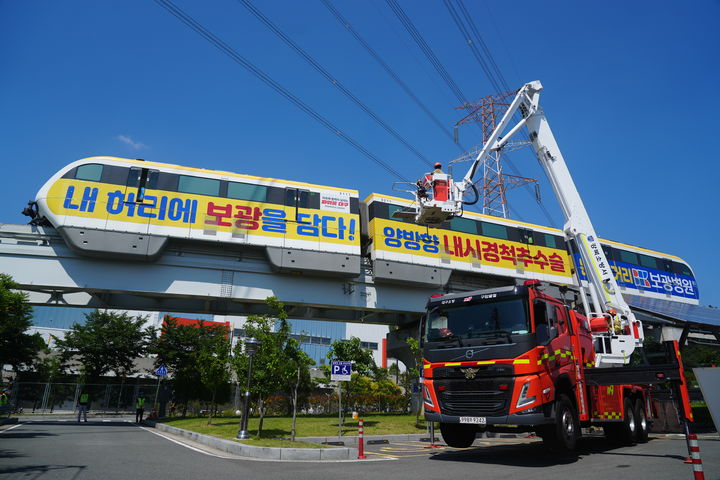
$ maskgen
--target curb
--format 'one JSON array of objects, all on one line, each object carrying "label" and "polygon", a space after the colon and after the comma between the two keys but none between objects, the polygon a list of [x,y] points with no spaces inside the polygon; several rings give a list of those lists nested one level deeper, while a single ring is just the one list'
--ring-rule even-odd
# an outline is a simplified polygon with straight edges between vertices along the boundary
[{"label": "curb", "polygon": [[[391,441],[421,441],[422,438],[429,440],[429,434],[424,433],[422,434],[398,434],[376,435],[369,435],[365,434],[363,437],[365,442],[372,441],[380,441],[384,440]],[[315,443],[322,443],[341,442],[355,446],[357,446],[358,436],[350,435],[338,437],[336,434],[335,436],[313,437],[297,437],[298,440]],[[439,433],[435,434],[437,440],[439,437]]]},{"label": "curb", "polygon": [[151,421],[144,421],[145,424],[158,430],[181,436],[210,447],[231,454],[255,459],[274,460],[299,460],[322,461],[356,460],[358,453],[357,448],[320,448],[316,449],[296,448],[257,447],[194,432]]}]

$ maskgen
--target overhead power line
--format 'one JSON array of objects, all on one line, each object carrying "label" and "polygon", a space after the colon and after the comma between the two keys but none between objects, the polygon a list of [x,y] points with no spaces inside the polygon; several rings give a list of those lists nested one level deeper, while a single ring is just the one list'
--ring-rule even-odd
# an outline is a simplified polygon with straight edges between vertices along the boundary
[{"label": "overhead power line", "polygon": [[451,0],[444,0],[444,3],[453,20],[463,36],[473,55],[480,65],[491,84],[498,94],[503,91],[498,80],[495,77],[496,75],[492,68],[486,61],[473,40],[470,33],[461,19],[460,15],[452,4]]},{"label": "overhead power line", "polygon": [[429,46],[408,16],[395,0],[386,0],[386,2],[408,33],[413,39],[440,76],[445,82],[461,104],[469,103],[467,98]]},{"label": "overhead power line", "polygon": [[[465,5],[463,0],[455,0],[457,8],[453,5],[452,0],[443,0],[446,8],[469,48],[497,94],[499,95],[510,90],[504,76]],[[527,193],[536,198],[538,206],[551,225],[557,225],[555,221],[541,200],[537,199],[536,194],[527,183],[524,187]],[[507,155],[503,155],[503,161],[508,164],[513,172],[518,176],[522,176],[519,170]],[[527,135],[524,131],[519,134],[529,143]],[[514,116],[519,122],[519,114]]]},{"label": "overhead power line", "polygon": [[251,73],[304,112],[312,117],[327,129],[334,133],[362,154],[383,168],[401,181],[408,181],[406,178],[383,160],[368,150],[358,142],[346,134],[323,116],[314,110],[253,64],[199,23],[191,16],[178,7],[171,0],[154,0],[158,4],[234,61],[242,66]]},{"label": "overhead power line", "polygon": [[339,22],[386,72],[408,96],[433,122],[445,135],[463,151],[465,150],[463,146],[456,142],[451,132],[447,127],[413,92],[410,88],[376,51],[365,41],[353,27],[340,13],[335,7],[330,0],[320,0],[325,6]]},{"label": "overhead power line", "polygon": [[433,166],[433,162],[415,148],[400,134],[383,120],[349,90],[335,77],[325,68],[295,42],[257,8],[253,4],[250,0],[237,0],[262,23],[317,71],[384,129],[407,148],[421,160],[429,166]]}]

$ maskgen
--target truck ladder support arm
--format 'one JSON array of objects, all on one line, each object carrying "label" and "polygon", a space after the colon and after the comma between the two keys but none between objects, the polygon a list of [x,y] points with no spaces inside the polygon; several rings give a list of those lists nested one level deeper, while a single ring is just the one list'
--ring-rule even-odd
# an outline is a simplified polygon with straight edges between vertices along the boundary
[{"label": "truck ladder support arm", "polygon": [[[500,121],[486,142],[462,181],[456,183],[456,201],[461,202],[464,191],[470,185],[479,164],[483,162],[490,152],[501,150],[514,135],[525,125],[529,131],[529,137],[537,157],[546,173],[565,218],[564,231],[567,239],[574,242],[587,278],[593,312],[585,312],[590,316],[605,316],[608,320],[608,331],[594,334],[600,341],[596,357],[598,366],[608,366],[628,363],[635,347],[642,345],[643,336],[642,327],[620,293],[614,274],[600,244],[595,230],[539,102],[542,85],[538,80],[526,84],[520,89]],[[519,110],[522,117],[503,137],[503,132],[507,129],[513,116]],[[584,296],[584,283],[577,278]]]}]

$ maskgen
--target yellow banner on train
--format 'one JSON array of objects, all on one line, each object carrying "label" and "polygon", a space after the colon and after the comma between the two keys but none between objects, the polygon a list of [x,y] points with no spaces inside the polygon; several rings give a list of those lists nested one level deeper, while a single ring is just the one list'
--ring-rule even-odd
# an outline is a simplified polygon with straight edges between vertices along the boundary
[{"label": "yellow banner on train", "polygon": [[[572,274],[570,258],[565,250],[527,244],[473,234],[420,226],[381,218],[374,218],[370,223],[370,231],[373,238],[373,247],[378,257],[402,261],[403,257],[412,256],[411,263],[440,266],[444,263],[466,264],[469,269],[476,265],[540,273],[564,278],[567,282],[572,282]],[[381,253],[386,251],[389,255]]]},{"label": "yellow banner on train", "polygon": [[152,227],[177,227],[201,232],[210,238],[218,232],[236,233],[346,245],[360,248],[359,215],[338,211],[335,203],[331,208],[311,209],[266,203],[165,191],[147,190],[138,202],[138,188],[68,179],[59,179],[50,189],[47,200],[48,207],[55,214],[109,222],[149,225],[152,234]]}]

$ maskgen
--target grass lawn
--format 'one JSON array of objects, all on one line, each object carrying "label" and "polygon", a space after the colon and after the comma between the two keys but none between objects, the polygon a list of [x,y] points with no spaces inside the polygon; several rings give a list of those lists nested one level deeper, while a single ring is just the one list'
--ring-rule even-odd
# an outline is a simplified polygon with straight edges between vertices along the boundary
[{"label": "grass lawn", "polygon": [[[307,448],[322,448],[322,445],[306,443],[292,442],[282,439],[290,437],[292,417],[264,417],[263,430],[261,439],[256,436],[259,421],[258,417],[250,417],[248,431],[254,435],[251,439],[242,442],[250,445],[261,446]],[[239,430],[240,417],[218,417],[213,419],[211,425],[207,425],[207,417],[175,417],[161,420],[165,424],[229,440],[234,440]],[[421,416],[420,425],[416,424],[416,415],[387,415],[378,414],[364,416],[364,435],[421,433],[425,432],[425,421]],[[298,416],[296,427],[296,437],[338,436],[338,416],[314,416]],[[343,423],[342,435],[353,436],[357,435],[358,422],[349,417]]]}]

